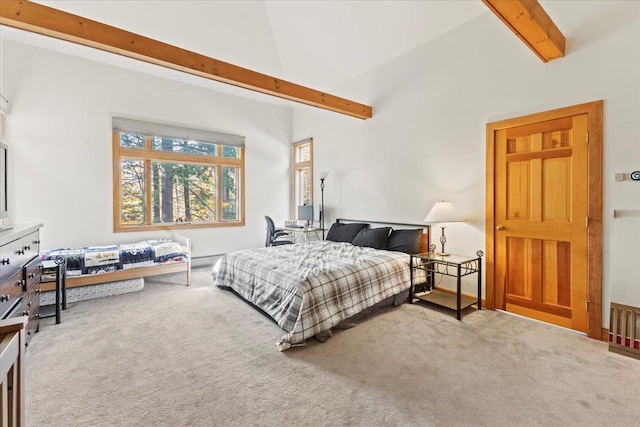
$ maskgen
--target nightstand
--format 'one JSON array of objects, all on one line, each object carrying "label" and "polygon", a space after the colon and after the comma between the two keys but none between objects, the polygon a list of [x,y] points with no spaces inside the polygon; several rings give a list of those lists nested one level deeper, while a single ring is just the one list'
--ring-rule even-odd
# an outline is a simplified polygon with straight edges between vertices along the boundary
[{"label": "nightstand", "polygon": [[57,324],[61,323],[61,309],[66,311],[67,301],[66,276],[66,264],[64,259],[57,259],[42,261],[42,266],[41,283],[55,282],[55,301],[53,306],[45,306],[40,308],[40,318],[55,317],[56,321],[54,322]]},{"label": "nightstand", "polygon": [[[416,299],[439,305],[456,311],[456,318],[461,321],[461,310],[477,303],[478,310],[482,310],[481,294],[482,257],[484,253],[477,250],[476,257],[472,257],[452,254],[444,256],[433,252],[411,255],[411,278],[410,303]],[[461,279],[465,276],[477,273],[477,297],[473,299],[461,294]],[[457,277],[456,293],[450,293],[435,287],[435,274]],[[417,270],[424,271],[427,279],[425,283],[414,284]]]}]

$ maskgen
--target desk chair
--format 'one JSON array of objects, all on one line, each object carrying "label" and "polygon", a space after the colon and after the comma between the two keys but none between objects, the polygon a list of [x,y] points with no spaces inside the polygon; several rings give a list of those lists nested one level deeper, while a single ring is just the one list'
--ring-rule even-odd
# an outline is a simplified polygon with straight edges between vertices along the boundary
[{"label": "desk chair", "polygon": [[294,243],[290,234],[282,230],[276,231],[275,225],[273,221],[269,216],[265,215],[265,219],[267,224],[267,228],[266,241],[265,246],[276,246],[290,244]]}]

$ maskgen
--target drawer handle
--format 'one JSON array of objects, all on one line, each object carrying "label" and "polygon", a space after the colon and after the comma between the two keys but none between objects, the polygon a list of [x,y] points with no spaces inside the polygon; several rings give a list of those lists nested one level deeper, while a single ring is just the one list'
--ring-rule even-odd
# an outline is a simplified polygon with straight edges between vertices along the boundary
[{"label": "drawer handle", "polygon": [[35,240],[34,239],[33,244],[37,244],[36,245],[40,243],[40,240]]},{"label": "drawer handle", "polygon": [[26,251],[27,250],[31,250],[31,249],[30,245],[27,245],[22,248]]},{"label": "drawer handle", "polygon": [[30,312],[29,310],[24,310],[22,313],[23,316],[29,316]]},{"label": "drawer handle", "polygon": [[32,279],[33,278],[35,277],[35,273],[32,272],[28,274],[28,278]]},{"label": "drawer handle", "polygon": [[16,251],[17,255],[24,255],[25,251],[24,253],[24,250],[20,249]]},{"label": "drawer handle", "polygon": [[8,301],[10,296],[11,295],[0,295],[0,302]]},{"label": "drawer handle", "polygon": [[30,336],[31,335],[31,331],[27,331],[27,335]]},{"label": "drawer handle", "polygon": [[0,261],[1,263],[1,265],[10,264],[10,260],[8,257],[7,259],[3,259]]},{"label": "drawer handle", "polygon": [[23,281],[21,280],[19,280],[15,282],[15,286],[17,287],[19,286],[23,286]]},{"label": "drawer handle", "polygon": [[33,306],[32,305],[32,302],[28,302],[27,305],[29,307]]}]

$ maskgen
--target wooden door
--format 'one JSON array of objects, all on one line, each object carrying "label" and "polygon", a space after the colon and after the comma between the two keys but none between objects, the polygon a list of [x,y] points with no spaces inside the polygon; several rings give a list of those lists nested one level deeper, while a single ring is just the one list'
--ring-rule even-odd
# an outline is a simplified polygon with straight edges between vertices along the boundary
[{"label": "wooden door", "polygon": [[603,101],[586,103],[499,121],[487,124],[486,223],[486,247],[485,308],[504,309],[582,331],[586,330],[590,338],[607,339],[608,331],[602,327],[602,123]]},{"label": "wooden door", "polygon": [[496,224],[495,241],[496,281],[498,288],[497,302],[504,310],[583,332],[588,331],[588,272],[587,249],[588,207],[588,171],[587,167],[588,115],[582,114],[497,130],[495,137],[495,220]]}]

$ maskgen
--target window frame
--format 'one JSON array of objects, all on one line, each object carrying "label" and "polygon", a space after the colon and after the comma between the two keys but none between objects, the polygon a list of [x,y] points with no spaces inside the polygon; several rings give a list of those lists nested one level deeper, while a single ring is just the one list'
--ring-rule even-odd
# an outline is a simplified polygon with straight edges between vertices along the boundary
[{"label": "window frame", "polygon": [[[311,180],[310,187],[310,194],[309,194],[312,206],[314,203],[314,196],[313,198],[314,188],[313,161],[313,138],[309,138],[304,140],[299,141],[292,144],[292,218],[297,218],[297,206],[301,204],[298,198],[299,193],[298,172],[307,169],[309,170],[309,175]],[[306,161],[298,162],[296,154],[298,147],[309,144],[310,161]]]},{"label": "window frame", "polygon": [[[176,229],[229,227],[245,225],[245,148],[240,146],[236,147],[239,154],[238,158],[222,157],[222,148],[225,144],[216,144],[216,156],[211,156],[163,151],[152,149],[152,142],[154,135],[149,135],[131,132],[112,130],[113,171],[113,232],[129,232]],[[166,162],[180,164],[189,164],[215,166],[216,172],[216,222],[184,223],[179,222],[165,223],[153,223],[151,182],[152,178],[151,165],[154,161]],[[122,216],[121,179],[121,160],[139,160],[144,162],[145,168],[145,203],[147,207],[145,211],[144,225],[123,225],[121,221]],[[238,198],[238,220],[232,221],[222,221],[222,185],[221,172],[223,167],[235,167],[239,169]],[[144,140],[144,148],[127,148],[120,145],[120,133],[129,133],[142,135]]]}]

